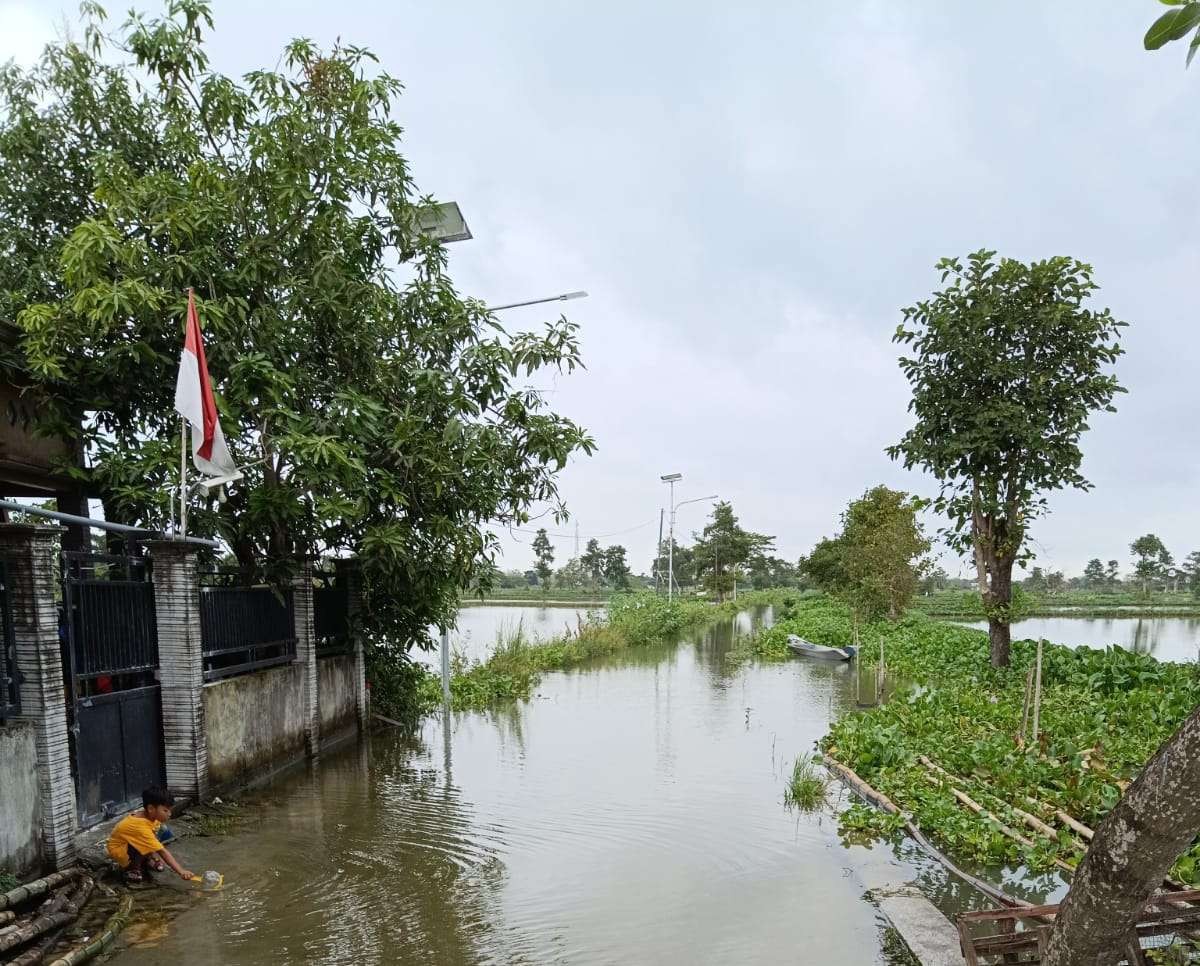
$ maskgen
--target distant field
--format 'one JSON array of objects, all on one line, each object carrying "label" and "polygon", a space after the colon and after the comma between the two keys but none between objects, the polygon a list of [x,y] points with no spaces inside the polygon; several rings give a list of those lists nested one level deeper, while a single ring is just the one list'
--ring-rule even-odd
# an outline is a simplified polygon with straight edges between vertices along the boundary
[{"label": "distant field", "polygon": [[[1200,614],[1200,602],[1189,592],[1154,592],[1144,595],[1134,591],[1120,590],[1109,593],[1093,591],[1068,590],[1057,594],[1023,594],[1020,613],[1024,616],[1059,616],[1126,615],[1151,614],[1157,616]],[[947,590],[915,598],[911,608],[930,616],[981,619],[985,617],[979,594],[973,591]]]}]

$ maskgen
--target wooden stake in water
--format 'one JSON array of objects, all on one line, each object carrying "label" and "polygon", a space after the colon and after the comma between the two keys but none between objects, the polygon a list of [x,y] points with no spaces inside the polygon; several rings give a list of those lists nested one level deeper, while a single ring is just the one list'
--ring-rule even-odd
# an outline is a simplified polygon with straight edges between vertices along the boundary
[{"label": "wooden stake in water", "polygon": [[1033,709],[1032,742],[1036,744],[1039,736],[1040,706],[1042,687],[1042,668],[1043,648],[1044,640],[1039,638],[1037,646]]},{"label": "wooden stake in water", "polygon": [[876,688],[876,703],[881,702],[884,694],[885,684],[886,668],[884,650],[884,641],[882,637],[880,639],[880,652],[877,675]]},{"label": "wooden stake in water", "polygon": [[441,680],[444,705],[448,708],[451,700],[450,683],[450,649],[448,629],[443,629],[441,636]]},{"label": "wooden stake in water", "polygon": [[1024,746],[1030,711],[1035,671],[1034,667],[1030,667],[1027,673],[1027,677],[1025,686],[1023,706],[1019,737],[1020,743]]}]

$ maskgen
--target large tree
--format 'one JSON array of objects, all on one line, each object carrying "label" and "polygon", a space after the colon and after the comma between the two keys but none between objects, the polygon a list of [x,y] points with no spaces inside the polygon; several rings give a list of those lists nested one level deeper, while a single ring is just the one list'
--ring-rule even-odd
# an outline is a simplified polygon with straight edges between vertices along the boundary
[{"label": "large tree", "polygon": [[1070,258],[1056,257],[1027,264],[983,249],[970,255],[965,264],[955,257],[938,262],[943,287],[929,299],[905,309],[894,339],[908,350],[899,363],[913,390],[909,407],[917,422],[888,453],[907,467],[927,469],[941,485],[933,506],[952,521],[944,536],[951,547],[972,557],[989,625],[992,665],[1005,667],[1009,662],[1013,564],[1028,556],[1025,545],[1029,524],[1046,510],[1047,492],[1064,487],[1091,488],[1080,471],[1082,456],[1079,441],[1094,411],[1114,411],[1111,400],[1124,389],[1107,369],[1121,354],[1119,321],[1106,309],[1096,311],[1086,305],[1096,288],[1090,265]]},{"label": "large tree", "polygon": [[773,545],[774,537],[747,531],[740,526],[729,502],[717,502],[708,523],[700,534],[695,535],[694,556],[696,576],[710,593],[720,600],[732,591],[739,569],[749,561],[754,554],[770,549]]},{"label": "large tree", "polygon": [[1147,593],[1155,582],[1163,578],[1172,558],[1162,540],[1154,534],[1146,534],[1131,542],[1130,551],[1136,558],[1133,577],[1138,580],[1142,593]]},{"label": "large tree", "polygon": [[931,546],[919,522],[920,503],[906,493],[893,490],[881,485],[869,490],[860,498],[850,503],[843,516],[843,527],[840,539],[842,546],[842,569],[845,580],[844,594],[855,611],[867,620],[885,616],[892,620],[901,616],[931,564],[927,556]]},{"label": "large tree", "polygon": [[460,588],[491,572],[497,544],[486,523],[525,523],[532,503],[548,502],[561,514],[555,476],[573,453],[594,446],[580,427],[548,410],[526,381],[537,369],[570,370],[580,363],[575,326],[562,319],[535,333],[506,334],[480,303],[459,296],[447,275],[445,251],[420,228],[432,207],[416,190],[400,147],[395,105],[401,87],[360,47],[293,41],[272,68],[233,78],[211,70],[204,41],[212,19],[203,0],[172,0],[165,17],[147,19],[136,13],[113,35],[105,35],[100,8],[86,3],[83,41],[55,44],[32,69],[0,68],[0,319],[19,324],[19,339],[0,341],[3,364],[46,391],[51,429],[84,445],[91,459],[85,482],[102,494],[108,518],[153,527],[165,526],[179,449],[172,399],[188,287],[195,287],[225,435],[246,476],[223,505],[196,508],[191,529],[226,540],[248,576],[285,576],[291,560],[306,554],[356,552],[364,561],[372,625],[400,646],[425,639],[425,627],[448,620]]},{"label": "large tree", "polygon": [[1082,575],[1085,586],[1089,589],[1097,590],[1101,589],[1105,586],[1107,579],[1104,565],[1099,558],[1091,558],[1085,567]]},{"label": "large tree", "polygon": [[548,588],[553,571],[554,551],[545,528],[540,528],[536,534],[532,546],[535,556],[535,569],[543,588]]},{"label": "large tree", "polygon": [[[1042,961],[1045,966],[1115,966],[1123,957],[1121,952],[1139,913],[1177,857],[1200,835],[1200,739],[1200,710],[1196,710],[1156,753],[1097,830],[1053,926]],[[1151,50],[1196,31],[1189,48],[1188,63],[1200,45],[1200,3],[1167,2],[1172,8],[1156,20],[1145,38],[1145,46]],[[1156,554],[1141,555],[1137,555],[1153,566]],[[1109,563],[1115,572],[1116,560]]]},{"label": "large tree", "polygon": [[1181,568],[1185,579],[1185,584],[1195,597],[1200,597],[1200,551],[1193,551],[1185,560]]},{"label": "large tree", "polygon": [[609,586],[619,590],[627,589],[629,584],[630,570],[627,564],[626,555],[626,548],[620,545],[611,545],[603,553],[603,575]]},{"label": "large tree", "polygon": [[920,503],[908,494],[881,485],[868,490],[861,498],[851,501],[842,515],[842,530],[834,539],[824,538],[800,564],[801,572],[823,590],[844,600],[859,619],[870,620],[885,617],[895,620],[901,615],[933,566],[928,554],[931,546],[919,521]]},{"label": "large tree", "polygon": [[605,559],[604,552],[597,539],[593,538],[588,540],[585,551],[580,557],[580,563],[584,572],[590,581],[593,589],[600,583],[603,573]]},{"label": "large tree", "polygon": [[1131,926],[1151,894],[1160,886],[1176,860],[1200,833],[1200,726],[1200,708],[1192,713],[1173,737],[1159,749],[1098,828],[1056,919],[1042,963],[1048,966],[1114,966],[1122,959]]}]

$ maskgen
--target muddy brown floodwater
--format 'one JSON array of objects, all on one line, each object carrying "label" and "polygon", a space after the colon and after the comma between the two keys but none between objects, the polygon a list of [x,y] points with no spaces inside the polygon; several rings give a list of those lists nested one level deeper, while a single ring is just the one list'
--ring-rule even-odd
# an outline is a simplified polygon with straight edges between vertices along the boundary
[{"label": "muddy brown floodwater", "polygon": [[725,660],[736,630],[764,617],[762,613],[719,624],[678,645],[639,649],[582,669],[546,675],[534,700],[490,713],[430,718],[415,741],[387,731],[324,756],[318,766],[286,775],[251,798],[256,821],[234,836],[183,840],[176,850],[193,869],[219,869],[227,877],[224,892],[188,898],[169,922],[147,922],[117,959],[119,966],[202,964],[368,963],[509,964],[812,963],[841,966],[886,963],[884,924],[865,893],[867,886],[920,879],[945,907],[962,901],[938,872],[900,857],[889,846],[844,847],[831,811],[803,816],[783,807],[783,780],[795,755],[811,748],[830,720],[854,702],[849,667],[807,661],[733,667]]}]

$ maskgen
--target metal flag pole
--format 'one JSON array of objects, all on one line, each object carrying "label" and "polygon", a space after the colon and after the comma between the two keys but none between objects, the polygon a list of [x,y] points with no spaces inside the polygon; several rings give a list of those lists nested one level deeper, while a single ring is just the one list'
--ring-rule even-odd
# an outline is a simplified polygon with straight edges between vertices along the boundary
[{"label": "metal flag pole", "polygon": [[186,537],[187,531],[187,447],[186,443],[187,433],[187,421],[185,417],[181,417],[180,480],[179,498],[180,504],[180,522],[179,533],[181,537]]}]

